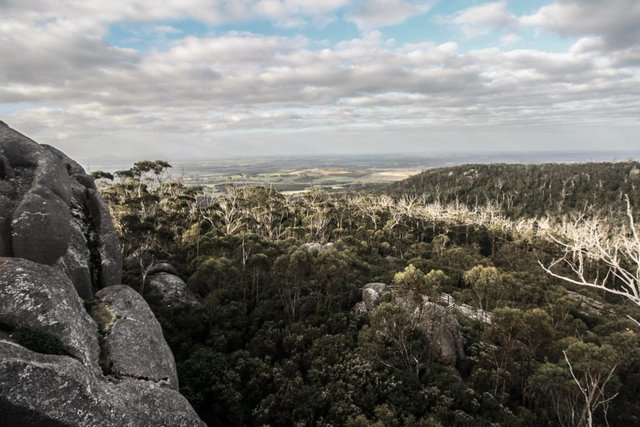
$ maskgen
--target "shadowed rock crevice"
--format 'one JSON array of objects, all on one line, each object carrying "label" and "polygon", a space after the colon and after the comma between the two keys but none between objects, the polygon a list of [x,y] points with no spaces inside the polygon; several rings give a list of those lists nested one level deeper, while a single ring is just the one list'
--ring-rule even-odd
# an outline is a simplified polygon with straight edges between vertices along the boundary
[{"label": "shadowed rock crevice", "polygon": [[115,321],[116,319],[116,315],[108,309],[106,305],[95,299],[90,300],[92,301],[85,302],[85,307],[98,326],[99,359],[99,365],[103,374],[108,377],[112,375],[112,363],[109,354],[106,338],[109,330]]},{"label": "shadowed rock crevice", "polygon": [[100,197],[92,177],[87,175],[81,166],[53,147],[45,145],[41,146],[61,161],[65,166],[71,179],[71,198],[70,203],[72,234],[68,251],[59,263],[75,278],[74,283],[83,298],[89,298],[100,289],[120,282],[122,271],[119,242],[115,233],[108,209]]},{"label": "shadowed rock crevice", "polygon": [[7,337],[16,329],[10,325],[0,322],[0,338],[3,338],[3,335]]},{"label": "shadowed rock crevice", "polygon": [[61,421],[46,417],[42,417],[42,415],[36,411],[0,400],[0,414],[11,414],[12,420],[16,426],[45,427],[71,427],[71,424],[61,422]]},{"label": "shadowed rock crevice", "polygon": [[[96,225],[96,220],[93,218],[91,210],[86,203],[81,206],[75,205],[71,213],[77,212],[73,217],[76,223],[81,230],[85,241],[88,254],[87,262],[89,279],[91,284],[92,295],[99,290],[104,282],[103,275],[103,268],[102,255],[100,249],[101,245],[98,228]],[[85,192],[88,198],[88,192]]]},{"label": "shadowed rock crevice", "polygon": [[22,328],[12,331],[10,338],[11,340],[16,343],[35,352],[43,354],[63,355],[77,359],[57,336],[43,331]]}]

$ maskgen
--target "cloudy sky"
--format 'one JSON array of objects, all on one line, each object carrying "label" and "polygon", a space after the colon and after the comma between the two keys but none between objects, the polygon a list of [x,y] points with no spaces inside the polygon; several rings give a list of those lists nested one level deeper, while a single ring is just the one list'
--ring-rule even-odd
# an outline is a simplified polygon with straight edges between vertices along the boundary
[{"label": "cloudy sky", "polygon": [[424,152],[491,150],[628,150],[640,147],[640,1],[634,0],[281,0],[0,0],[0,119],[38,141],[55,145],[80,160],[105,157],[187,159],[296,154]]}]

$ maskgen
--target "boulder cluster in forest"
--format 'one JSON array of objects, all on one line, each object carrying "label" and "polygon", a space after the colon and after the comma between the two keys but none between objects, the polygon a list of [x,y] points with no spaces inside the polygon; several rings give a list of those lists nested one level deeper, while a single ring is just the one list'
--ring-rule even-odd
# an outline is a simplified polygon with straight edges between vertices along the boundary
[{"label": "boulder cluster in forest", "polygon": [[465,357],[463,344],[462,329],[458,321],[445,307],[430,301],[427,297],[421,296],[414,298],[408,295],[400,295],[392,289],[392,287],[384,283],[369,283],[362,289],[362,300],[353,308],[359,314],[371,313],[381,303],[385,294],[389,295],[389,300],[394,304],[402,308],[403,314],[414,321],[410,323],[415,326],[416,331],[424,340],[434,355],[437,361],[444,364],[454,366]]},{"label": "boulder cluster in forest", "polygon": [[[141,426],[197,426],[203,424],[185,398],[179,393],[176,366],[159,324],[145,300],[132,288],[119,284],[122,276],[122,261],[119,242],[107,207],[100,196],[91,177],[86,174],[82,167],[55,148],[37,143],[0,122],[0,412],[5,425],[54,426]],[[150,276],[151,290],[171,288],[163,294],[170,304],[197,303],[172,273],[158,271]]]}]

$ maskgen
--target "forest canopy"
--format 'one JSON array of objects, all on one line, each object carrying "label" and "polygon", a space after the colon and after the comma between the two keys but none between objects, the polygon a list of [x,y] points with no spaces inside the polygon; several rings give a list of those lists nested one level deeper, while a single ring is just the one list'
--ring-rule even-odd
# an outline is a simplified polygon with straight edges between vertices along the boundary
[{"label": "forest canopy", "polygon": [[[427,426],[450,425],[569,426],[588,425],[636,425],[640,423],[640,327],[640,308],[627,298],[574,285],[546,273],[543,268],[564,255],[563,247],[549,237],[585,215],[616,223],[625,211],[605,216],[630,194],[631,210],[637,207],[634,192],[640,180],[637,163],[570,165],[471,165],[431,171],[393,185],[387,193],[327,193],[313,190],[299,195],[282,194],[271,188],[228,186],[225,194],[213,194],[205,188],[189,187],[166,176],[169,165],[149,162],[117,174],[116,180],[101,179],[101,191],[110,206],[123,245],[126,283],[144,293],[146,271],[158,261],[170,262],[202,303],[170,309],[149,296],[177,362],[182,392],[209,425],[390,425]],[[454,361],[442,357],[442,343],[434,339],[433,325],[458,325],[462,348]],[[585,266],[587,275],[596,275],[607,266],[596,260]],[[376,298],[365,311],[355,308],[375,288]],[[569,266],[560,266],[559,274],[572,274]]]},{"label": "forest canopy", "polygon": [[[508,217],[514,218],[569,214],[576,212],[615,214],[623,212],[625,205],[623,196],[636,194],[640,185],[640,163],[635,161],[612,163],[548,164],[474,164],[428,170],[403,181],[389,185],[388,194],[422,194],[428,202],[440,202],[445,204],[456,202],[472,205],[496,204]],[[632,197],[632,205],[636,213],[640,211],[640,198]]]}]

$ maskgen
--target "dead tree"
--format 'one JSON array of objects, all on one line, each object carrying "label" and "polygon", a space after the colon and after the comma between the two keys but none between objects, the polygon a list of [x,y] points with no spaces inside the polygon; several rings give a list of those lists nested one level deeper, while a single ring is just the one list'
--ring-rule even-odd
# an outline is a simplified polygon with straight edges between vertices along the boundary
[{"label": "dead tree", "polygon": [[[572,222],[565,222],[554,231],[547,233],[547,238],[561,248],[562,256],[554,260],[547,266],[540,264],[545,271],[552,276],[569,283],[596,289],[623,297],[640,306],[640,232],[635,222],[629,198],[625,196],[627,208],[625,225],[614,227],[607,221],[597,218],[590,219],[582,217]],[[629,317],[633,321],[640,326],[640,321]],[[561,265],[569,270],[560,271]]]}]

